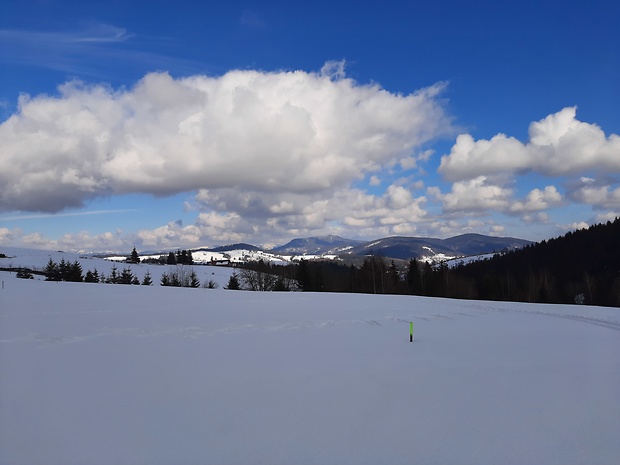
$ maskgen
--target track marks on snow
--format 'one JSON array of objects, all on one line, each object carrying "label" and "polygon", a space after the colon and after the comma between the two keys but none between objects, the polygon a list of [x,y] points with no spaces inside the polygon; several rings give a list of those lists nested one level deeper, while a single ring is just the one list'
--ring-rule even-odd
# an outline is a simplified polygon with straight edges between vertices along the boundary
[{"label": "track marks on snow", "polygon": [[59,335],[32,333],[22,337],[6,338],[0,338],[0,345],[7,344],[33,344],[37,347],[43,348],[67,344],[81,343],[104,337],[128,337],[139,338],[168,337],[192,339],[256,332],[270,332],[312,330],[329,330],[334,327],[343,325],[362,324],[379,330],[383,327],[390,324],[408,325],[410,321],[437,322],[448,322],[462,318],[477,318],[483,315],[506,313],[519,313],[551,317],[574,321],[598,326],[620,332],[620,321],[603,317],[596,317],[580,314],[565,314],[552,311],[537,310],[524,308],[520,309],[482,306],[474,304],[463,306],[457,311],[441,313],[422,313],[396,316],[388,315],[382,318],[368,319],[369,318],[342,320],[310,320],[295,322],[279,322],[255,324],[242,324],[225,326],[205,325],[154,327],[104,328],[96,333],[84,335]]}]

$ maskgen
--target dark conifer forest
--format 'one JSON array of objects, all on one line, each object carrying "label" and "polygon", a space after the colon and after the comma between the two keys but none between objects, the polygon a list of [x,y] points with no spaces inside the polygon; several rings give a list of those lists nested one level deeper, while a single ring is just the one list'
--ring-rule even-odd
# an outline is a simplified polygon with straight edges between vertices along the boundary
[{"label": "dark conifer forest", "polygon": [[444,291],[447,297],[467,297],[487,300],[504,300],[546,303],[583,303],[593,305],[620,306],[620,218],[615,221],[568,233],[562,237],[548,240],[502,255],[496,255],[491,259],[457,267],[447,273]]}]

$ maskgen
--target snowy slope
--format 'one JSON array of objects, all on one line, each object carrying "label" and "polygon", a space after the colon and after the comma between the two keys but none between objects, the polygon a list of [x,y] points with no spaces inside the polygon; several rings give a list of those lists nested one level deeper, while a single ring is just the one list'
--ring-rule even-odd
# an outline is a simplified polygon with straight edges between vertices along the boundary
[{"label": "snowy slope", "polygon": [[[17,279],[13,273],[0,272],[4,287],[0,291],[0,465],[41,464],[405,464],[618,464],[620,447],[620,311],[611,308],[462,301],[400,296],[254,292],[49,282]],[[409,320],[415,323],[415,342],[409,344]]]}]

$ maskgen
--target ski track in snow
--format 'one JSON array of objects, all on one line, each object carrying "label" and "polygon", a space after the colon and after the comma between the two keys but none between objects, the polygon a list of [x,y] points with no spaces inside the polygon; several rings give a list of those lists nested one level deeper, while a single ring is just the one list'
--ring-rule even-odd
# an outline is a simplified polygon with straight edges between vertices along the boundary
[{"label": "ski track in snow", "polygon": [[527,310],[505,309],[501,309],[501,311],[538,315],[571,320],[579,322],[591,324],[603,327],[617,331],[620,331],[620,321],[610,320],[585,316],[583,315],[569,315],[550,312]]},{"label": "ski track in snow", "polygon": [[[413,314],[407,319],[395,316],[386,316],[382,318],[374,319],[328,320],[306,321],[297,323],[246,324],[231,326],[219,327],[201,326],[179,327],[158,327],[150,329],[140,328],[105,328],[100,332],[88,335],[63,336],[35,333],[19,338],[10,338],[0,339],[0,344],[27,343],[37,343],[40,348],[52,347],[61,344],[70,344],[84,342],[98,338],[107,337],[131,337],[142,338],[171,336],[192,339],[259,331],[271,332],[304,330],[311,329],[327,329],[337,325],[358,324],[362,323],[377,328],[383,327],[388,322],[403,324],[419,320],[426,322],[455,320],[460,317],[477,318],[481,315],[488,315],[494,313],[518,313],[550,317],[590,324],[620,332],[620,321],[609,319],[597,318],[584,315],[570,315],[536,310],[494,307],[482,307],[478,305],[468,305],[470,312],[464,311],[450,312],[446,314],[437,313],[421,314]],[[73,311],[71,312],[40,312],[42,314],[95,313],[91,311]]]}]

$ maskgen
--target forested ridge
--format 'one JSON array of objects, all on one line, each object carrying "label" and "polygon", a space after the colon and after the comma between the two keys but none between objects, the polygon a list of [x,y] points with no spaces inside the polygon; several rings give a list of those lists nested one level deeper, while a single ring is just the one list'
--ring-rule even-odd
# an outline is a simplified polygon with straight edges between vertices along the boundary
[{"label": "forested ridge", "polygon": [[[596,225],[589,228],[570,232],[563,236],[531,245],[519,250],[501,255],[496,255],[491,259],[467,264],[450,270],[448,277],[456,280],[455,292],[461,284],[473,298],[496,300],[506,300],[547,303],[582,303],[609,306],[620,306],[620,218],[614,221]],[[457,293],[456,297],[469,297]]]}]

